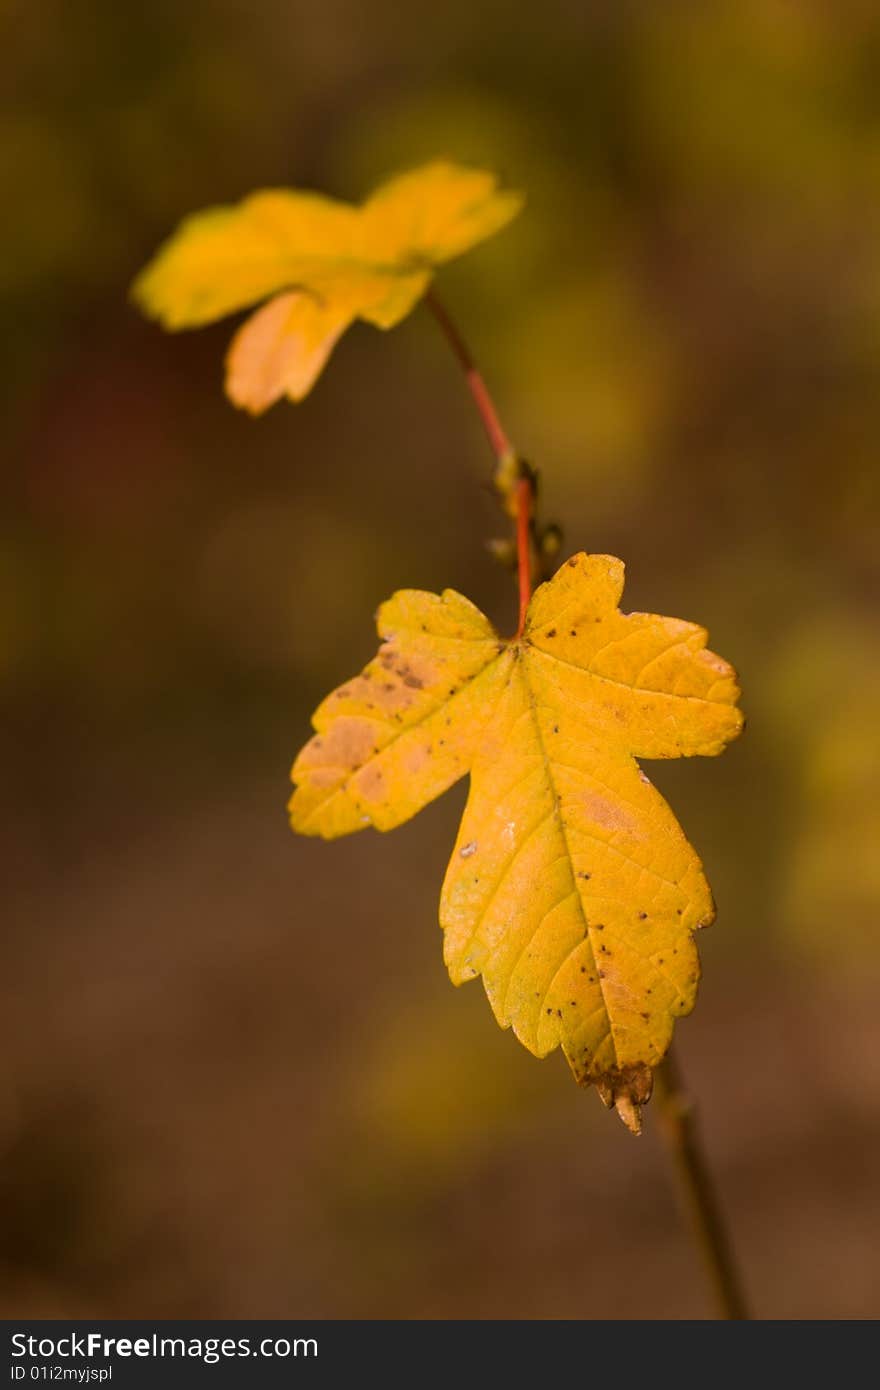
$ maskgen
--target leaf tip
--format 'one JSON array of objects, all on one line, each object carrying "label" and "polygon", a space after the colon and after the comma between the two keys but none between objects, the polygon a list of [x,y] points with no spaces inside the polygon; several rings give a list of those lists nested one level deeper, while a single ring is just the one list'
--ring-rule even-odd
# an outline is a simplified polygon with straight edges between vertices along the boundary
[{"label": "leaf tip", "polygon": [[650,1100],[653,1084],[653,1074],[651,1068],[644,1064],[640,1063],[608,1072],[594,1081],[603,1104],[609,1109],[613,1107],[628,1130],[636,1136],[641,1135],[641,1107]]},{"label": "leaf tip", "polygon": [[637,1104],[627,1095],[619,1095],[615,1101],[615,1107],[619,1117],[627,1129],[635,1136],[640,1136],[642,1131],[641,1120],[641,1107]]}]

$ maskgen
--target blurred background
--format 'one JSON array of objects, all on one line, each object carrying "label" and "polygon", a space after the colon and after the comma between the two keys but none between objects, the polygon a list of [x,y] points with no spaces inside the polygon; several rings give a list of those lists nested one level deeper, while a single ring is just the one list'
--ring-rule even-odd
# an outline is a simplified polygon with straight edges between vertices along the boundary
[{"label": "blurred background", "polygon": [[184,213],[269,185],[303,185],[358,199],[389,172],[440,155],[495,167],[530,200],[512,228],[440,274],[438,289],[472,341],[514,441],[542,471],[545,516],[564,523],[566,548],[616,552],[628,561],[626,605],[699,620],[742,675],[748,732],[722,759],[648,766],[704,857],[720,913],[700,942],[705,975],[697,1010],[677,1031],[755,1308],[767,1318],[859,1318],[880,1314],[880,1115],[877,494],[880,406],[880,16],[869,0],[718,0],[714,3],[399,4],[350,0],[122,4],[10,0],[2,16],[5,74],[0,132],[3,440],[0,590],[6,898],[0,955],[0,1311],[4,1316],[698,1318],[712,1314],[651,1114],[640,1142],[572,1083],[559,1054],[540,1063],[495,1025],[479,984],[453,991],[443,968],[436,901],[465,791],[461,786],[399,831],[326,844],[293,838],[286,825],[287,772],[317,700],[373,654],[373,609],[396,587],[460,588],[510,630],[516,596],[483,547],[500,526],[485,486],[492,463],[454,362],[424,308],[388,336],[362,325],[347,334],[310,399],[251,421],[223,399],[222,360],[234,323],[170,337],[138,317],[125,298],[131,278]]}]

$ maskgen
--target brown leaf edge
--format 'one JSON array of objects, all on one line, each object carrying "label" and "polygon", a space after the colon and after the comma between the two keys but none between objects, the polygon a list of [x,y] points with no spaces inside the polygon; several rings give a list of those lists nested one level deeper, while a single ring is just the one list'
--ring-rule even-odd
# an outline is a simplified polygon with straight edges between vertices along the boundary
[{"label": "brown leaf edge", "polygon": [[581,1082],[581,1085],[594,1084],[602,1101],[608,1109],[615,1107],[620,1118],[631,1133],[638,1136],[641,1132],[641,1107],[650,1100],[653,1087],[653,1072],[647,1064],[641,1063],[610,1071],[593,1083]]}]

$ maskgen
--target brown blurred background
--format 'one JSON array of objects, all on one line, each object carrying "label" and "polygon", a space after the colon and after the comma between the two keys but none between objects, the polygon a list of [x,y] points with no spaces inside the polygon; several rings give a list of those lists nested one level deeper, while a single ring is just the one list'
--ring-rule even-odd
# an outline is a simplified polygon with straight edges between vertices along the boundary
[{"label": "brown blurred background", "polygon": [[722,759],[650,767],[704,857],[720,912],[701,944],[705,973],[699,1006],[678,1032],[756,1309],[769,1318],[865,1317],[880,1314],[880,1017],[878,1013],[877,464],[880,435],[880,16],[869,0],[722,0],[719,4],[363,2],[13,0],[4,7],[1,252],[5,448],[0,597],[7,900],[0,965],[0,1310],[5,1316],[688,1317],[711,1313],[651,1119],[640,1142],[571,1082],[558,1055],[540,1064],[495,1025],[479,984],[453,991],[443,969],[436,903],[463,787],[387,838],[370,833],[330,845],[293,838],[286,826],[287,771],[318,698],[371,656],[375,605],[397,586],[460,587],[509,629],[515,596],[482,547],[498,524],[484,487],[491,462],[454,364],[423,308],[389,336],[361,325],[346,336],[310,399],[251,422],[223,399],[221,361],[233,324],[171,338],[138,318],[125,299],[131,277],[183,214],[266,185],[297,184],[358,198],[389,172],[438,155],[489,165],[529,193],[527,212],[503,235],[442,273],[438,288],[468,331],[517,443],[543,471],[545,512],[564,522],[567,548],[617,552],[629,562],[626,604],[699,620],[742,674],[749,730]]}]

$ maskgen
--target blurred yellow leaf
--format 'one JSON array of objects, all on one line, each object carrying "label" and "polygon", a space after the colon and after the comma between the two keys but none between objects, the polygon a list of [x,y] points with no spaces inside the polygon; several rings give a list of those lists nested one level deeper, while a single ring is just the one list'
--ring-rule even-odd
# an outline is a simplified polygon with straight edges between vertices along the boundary
[{"label": "blurred yellow leaf", "polygon": [[428,288],[435,268],[500,230],[521,210],[521,194],[499,190],[494,174],[437,160],[386,182],[358,207],[312,193],[282,190],[257,191],[235,207],[210,209],[187,218],[134,282],[132,293],[140,307],[170,330],[199,326],[275,295],[240,328],[228,355],[226,389],[234,403],[258,414],[284,395],[299,401],[309,392],[338,338],[357,317],[386,330],[405,317]]},{"label": "blurred yellow leaf", "polygon": [[613,557],[578,554],[532,597],[522,637],[505,642],[475,606],[456,592],[400,591],[379,609],[380,652],[362,673],[329,695],[313,716],[316,733],[293,764],[292,826],[298,832],[332,838],[371,825],[384,831],[404,822],[469,771],[472,787],[442,892],[440,915],[450,976],[456,984],[481,974],[497,1019],[539,1057],[561,1045],[578,1082],[595,1085],[633,1130],[639,1128],[639,1106],[650,1094],[652,1069],[668,1049],[674,1019],[694,1006],[699,967],[692,932],[713,920],[714,907],[698,856],[635,759],[717,754],[742,728],[735,672],[706,648],[706,630],[677,619],[619,611],[624,564]]}]

